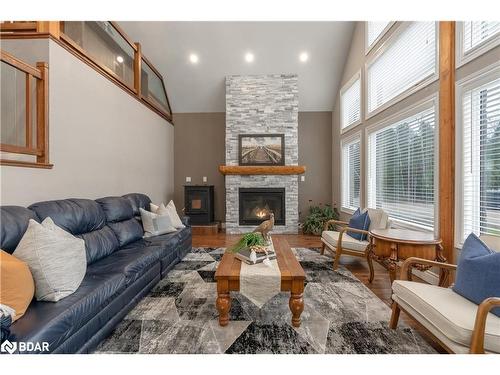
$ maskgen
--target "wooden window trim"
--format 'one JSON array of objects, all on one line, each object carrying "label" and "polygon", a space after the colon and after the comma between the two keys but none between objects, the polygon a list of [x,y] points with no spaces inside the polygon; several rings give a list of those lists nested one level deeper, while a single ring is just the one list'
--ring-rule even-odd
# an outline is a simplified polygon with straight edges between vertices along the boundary
[{"label": "wooden window trim", "polygon": [[[31,66],[23,61],[5,52],[0,50],[0,55],[1,61],[11,66],[25,74],[26,101],[25,140],[25,146],[6,144],[0,144],[0,151],[15,154],[36,156],[36,162],[31,162],[6,159],[0,159],[0,165],[23,166],[43,168],[52,168],[53,165],[49,163],[48,140],[48,65],[43,62],[38,62],[36,68]],[[35,125],[32,122],[32,100],[36,100],[37,121]],[[31,81],[32,76],[36,81],[36,98],[32,98]],[[33,145],[32,134],[33,126],[37,127],[37,138],[36,145]]]},{"label": "wooden window trim", "polygon": [[78,45],[68,36],[63,31],[63,25],[64,21],[37,21],[28,29],[22,31],[24,32],[14,31],[6,32],[2,27],[3,23],[0,23],[0,39],[42,39],[46,38],[51,39],[69,52],[115,84],[137,100],[174,126],[172,114],[164,110],[152,101],[149,101],[142,97],[140,83],[141,64],[143,59],[153,71],[159,75],[165,93],[168,106],[171,112],[171,107],[165,84],[163,77],[158,71],[141,52],[140,43],[134,43],[115,21],[109,21],[116,30],[134,50],[134,81],[133,86],[129,85],[108,68],[101,64]]},{"label": "wooden window trim", "polygon": [[5,21],[0,23],[0,31],[3,32],[36,32],[37,30],[37,22],[35,21],[25,21],[9,22],[5,22]]}]

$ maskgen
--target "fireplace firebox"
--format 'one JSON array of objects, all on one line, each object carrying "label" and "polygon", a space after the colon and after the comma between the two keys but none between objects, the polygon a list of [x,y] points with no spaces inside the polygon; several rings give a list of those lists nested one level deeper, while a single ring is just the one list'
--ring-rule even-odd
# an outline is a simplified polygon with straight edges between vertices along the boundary
[{"label": "fireplace firebox", "polygon": [[274,213],[275,225],[285,225],[285,188],[239,188],[239,225],[258,225],[263,221],[269,219],[271,212]]}]

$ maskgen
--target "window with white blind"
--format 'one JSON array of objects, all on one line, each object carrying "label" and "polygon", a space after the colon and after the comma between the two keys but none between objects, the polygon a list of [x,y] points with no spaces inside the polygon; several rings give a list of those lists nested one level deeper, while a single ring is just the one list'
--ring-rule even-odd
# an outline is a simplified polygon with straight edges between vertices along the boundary
[{"label": "window with white blind", "polygon": [[365,43],[365,49],[367,53],[371,48],[384,34],[388,30],[390,26],[394,22],[384,21],[380,21],[376,22],[366,22]]},{"label": "window with white blind", "polygon": [[422,228],[432,230],[434,226],[435,208],[435,152],[436,106],[433,99],[415,108],[384,123],[379,124],[368,130],[368,207],[382,208],[395,220]]},{"label": "window with white blind", "polygon": [[460,88],[459,105],[461,109],[459,119],[462,135],[461,149],[462,153],[461,178],[458,189],[461,190],[461,206],[458,211],[461,212],[462,223],[460,237],[458,241],[459,246],[472,231],[478,235],[486,234],[500,236],[500,67],[499,67]]},{"label": "window with white blind", "polygon": [[412,22],[399,29],[376,54],[366,64],[367,94],[367,111],[369,115],[379,111],[396,101],[416,91],[437,78],[437,53],[436,22]]},{"label": "window with white blind", "polygon": [[361,82],[360,73],[358,72],[342,89],[340,94],[341,96],[340,102],[341,100],[341,129],[343,130],[350,126],[353,126],[360,123],[361,119]]},{"label": "window with white blind", "polygon": [[361,141],[359,133],[353,137],[343,140],[342,141],[342,160],[341,164],[342,170],[342,190],[341,194],[342,198],[342,209],[350,211],[353,211],[360,207],[360,185],[361,181],[360,174],[361,173],[360,156]]},{"label": "window with white blind", "polygon": [[457,22],[457,28],[458,42],[457,55],[458,59],[457,63],[458,67],[484,53],[490,49],[500,45],[500,22],[496,21],[471,21],[467,22]]}]

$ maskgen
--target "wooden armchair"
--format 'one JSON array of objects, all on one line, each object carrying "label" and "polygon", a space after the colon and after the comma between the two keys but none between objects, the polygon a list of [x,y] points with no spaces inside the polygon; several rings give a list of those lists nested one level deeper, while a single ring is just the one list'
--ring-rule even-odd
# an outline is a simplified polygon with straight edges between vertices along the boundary
[{"label": "wooden armchair", "polygon": [[[370,272],[369,281],[371,283],[374,277],[374,271],[371,257],[369,255],[369,248],[370,244],[368,240],[369,232],[367,231],[348,227],[348,222],[337,220],[330,220],[325,223],[321,239],[322,243],[321,254],[324,254],[325,249],[335,252],[335,256],[333,266],[333,270],[337,269],[342,254],[366,258],[368,263]],[[352,232],[366,234],[367,239],[364,241],[360,241],[350,236],[347,232]],[[331,231],[329,230],[332,225],[339,227],[337,231]]]},{"label": "wooden armchair", "polygon": [[410,281],[412,266],[417,264],[436,267],[450,271],[456,271],[457,266],[418,258],[409,258],[402,264],[400,280],[395,280],[392,287],[393,291],[393,297],[392,314],[389,325],[392,329],[396,328],[401,309],[427,328],[448,352],[457,353],[473,353],[478,354],[487,352],[494,353],[500,353],[500,317],[489,313],[494,307],[500,306],[500,298],[493,297],[485,299],[479,306],[457,294],[452,289]]}]

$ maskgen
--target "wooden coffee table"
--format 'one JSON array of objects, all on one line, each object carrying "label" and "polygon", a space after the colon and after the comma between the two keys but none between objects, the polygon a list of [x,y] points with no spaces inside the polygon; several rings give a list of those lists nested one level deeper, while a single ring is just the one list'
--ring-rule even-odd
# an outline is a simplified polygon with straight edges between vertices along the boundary
[{"label": "wooden coffee table", "polygon": [[[305,273],[292,251],[287,241],[283,238],[275,236],[272,239],[277,258],[277,262],[281,273],[281,291],[289,291],[291,294],[289,301],[289,305],[292,315],[292,326],[299,327],[301,323],[301,314],[304,308],[303,293],[304,289]],[[240,277],[241,261],[232,254],[226,252],[223,256],[216,271],[215,276],[217,283],[217,291],[218,295],[216,303],[217,309],[219,313],[219,325],[226,326],[229,321],[229,313],[231,306],[231,302],[230,291],[239,291],[240,287]]]}]

